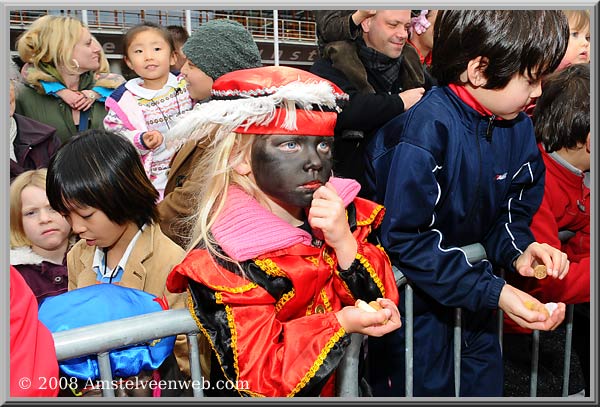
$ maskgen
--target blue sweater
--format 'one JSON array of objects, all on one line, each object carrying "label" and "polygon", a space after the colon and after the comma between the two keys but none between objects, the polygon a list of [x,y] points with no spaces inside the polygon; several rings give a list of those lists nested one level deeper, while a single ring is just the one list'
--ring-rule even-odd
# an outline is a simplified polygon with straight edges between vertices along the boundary
[{"label": "blue sweater", "polygon": [[[537,148],[531,120],[523,113],[513,120],[499,120],[483,116],[465,103],[447,87],[431,89],[419,103],[381,128],[367,147],[366,156],[368,182],[375,193],[374,200],[386,206],[386,215],[381,228],[382,242],[392,261],[414,284],[442,305],[450,307],[463,307],[472,311],[497,308],[500,291],[506,282],[493,274],[492,264],[514,271],[512,263],[534,240],[528,225],[541,202],[544,188],[544,164]],[[488,259],[471,265],[460,247],[479,242],[485,247]]]}]

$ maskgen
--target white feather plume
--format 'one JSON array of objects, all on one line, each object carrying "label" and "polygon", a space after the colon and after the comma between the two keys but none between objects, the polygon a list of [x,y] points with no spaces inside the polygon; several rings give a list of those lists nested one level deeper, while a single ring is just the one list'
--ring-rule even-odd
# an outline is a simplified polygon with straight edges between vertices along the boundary
[{"label": "white feather plume", "polygon": [[165,135],[168,148],[177,149],[186,142],[190,140],[198,140],[215,133],[216,137],[228,134],[238,127],[243,126],[247,129],[251,126],[268,126],[281,112],[278,108],[283,110],[286,115],[282,125],[284,129],[292,130],[297,129],[296,122],[296,109],[299,108],[310,111],[315,106],[324,106],[330,109],[336,109],[336,99],[345,95],[336,95],[331,85],[323,81],[309,83],[298,81],[294,81],[275,89],[272,93],[264,96],[250,96],[242,94],[240,99],[224,100],[212,100],[208,102],[198,104],[191,110],[180,116],[173,127]]}]

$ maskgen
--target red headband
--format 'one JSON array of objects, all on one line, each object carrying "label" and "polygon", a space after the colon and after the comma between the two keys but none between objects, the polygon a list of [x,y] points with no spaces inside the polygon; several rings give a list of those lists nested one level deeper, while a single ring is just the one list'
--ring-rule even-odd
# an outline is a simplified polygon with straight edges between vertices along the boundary
[{"label": "red headband", "polygon": [[[313,136],[333,136],[338,113],[337,102],[348,99],[348,95],[333,83],[302,69],[279,66],[264,67],[235,71],[222,76],[215,81],[211,92],[214,99],[234,100],[247,99],[251,105],[250,99],[270,99],[270,103],[275,103],[275,112],[271,118],[260,123],[251,123],[245,122],[240,126],[236,127],[233,131],[247,134],[295,134]],[[290,114],[294,116],[291,121],[289,117]],[[250,118],[253,112],[250,107]],[[290,110],[290,106],[296,106]]]}]

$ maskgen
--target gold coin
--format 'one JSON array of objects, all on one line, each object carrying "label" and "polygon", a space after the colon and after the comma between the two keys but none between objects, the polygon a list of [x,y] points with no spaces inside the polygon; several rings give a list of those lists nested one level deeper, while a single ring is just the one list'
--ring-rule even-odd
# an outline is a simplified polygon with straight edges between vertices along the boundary
[{"label": "gold coin", "polygon": [[538,279],[543,279],[547,277],[547,269],[545,265],[539,265],[534,268],[534,277]]}]

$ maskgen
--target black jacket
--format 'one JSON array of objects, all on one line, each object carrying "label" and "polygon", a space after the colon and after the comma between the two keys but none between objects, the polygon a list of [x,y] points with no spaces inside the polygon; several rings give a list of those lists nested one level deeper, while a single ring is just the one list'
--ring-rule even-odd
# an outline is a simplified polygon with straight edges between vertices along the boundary
[{"label": "black jacket", "polygon": [[356,179],[364,187],[359,196],[366,196],[364,177],[364,147],[379,128],[392,119],[404,112],[404,105],[397,93],[422,86],[428,91],[434,83],[433,78],[423,70],[417,51],[407,43],[403,48],[400,75],[390,89],[385,89],[384,84],[375,72],[370,71],[367,67],[367,78],[377,93],[364,93],[358,92],[357,87],[339,70],[334,68],[330,60],[321,58],[315,62],[311,68],[311,72],[333,82],[350,95],[350,99],[338,117],[335,131],[334,150],[334,171],[337,176]]},{"label": "black jacket", "polygon": [[54,128],[45,124],[18,114],[13,114],[17,127],[17,135],[14,143],[14,150],[17,161],[10,160],[10,176],[11,182],[17,176],[25,171],[47,167],[51,158],[61,144]]}]

